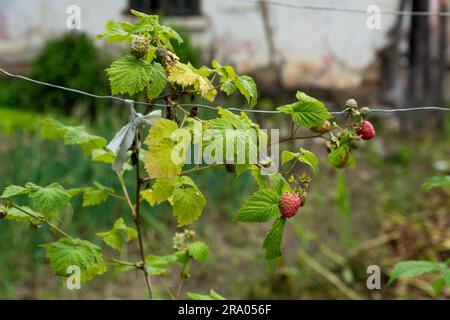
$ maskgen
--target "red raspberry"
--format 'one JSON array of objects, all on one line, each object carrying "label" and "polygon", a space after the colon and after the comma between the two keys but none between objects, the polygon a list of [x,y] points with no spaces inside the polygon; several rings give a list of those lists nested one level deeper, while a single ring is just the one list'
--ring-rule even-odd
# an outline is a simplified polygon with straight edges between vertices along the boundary
[{"label": "red raspberry", "polygon": [[364,140],[370,140],[374,138],[376,133],[375,134],[375,130],[373,126],[369,121],[365,120],[360,127],[357,132],[360,137]]},{"label": "red raspberry", "polygon": [[281,211],[281,215],[286,218],[291,218],[295,216],[301,206],[301,199],[297,195],[289,194],[281,195],[279,207]]}]

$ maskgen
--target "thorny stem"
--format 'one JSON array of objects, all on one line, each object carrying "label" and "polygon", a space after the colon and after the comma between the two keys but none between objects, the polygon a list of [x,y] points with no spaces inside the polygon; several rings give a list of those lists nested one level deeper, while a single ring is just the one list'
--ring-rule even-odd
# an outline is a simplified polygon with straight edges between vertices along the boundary
[{"label": "thorny stem", "polygon": [[64,231],[51,222],[46,219],[42,217],[37,216],[13,204],[12,207],[24,213],[29,216],[42,222],[45,223],[52,229],[58,233],[69,239],[74,240],[74,238],[72,237]]}]

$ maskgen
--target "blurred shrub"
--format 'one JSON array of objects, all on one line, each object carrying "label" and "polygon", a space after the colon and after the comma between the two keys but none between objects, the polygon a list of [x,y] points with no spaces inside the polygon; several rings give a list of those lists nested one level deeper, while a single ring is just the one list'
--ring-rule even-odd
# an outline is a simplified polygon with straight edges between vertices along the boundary
[{"label": "blurred shrub", "polygon": [[[106,60],[100,53],[93,40],[85,34],[81,33],[68,33],[49,41],[32,63],[32,77],[39,80],[80,90],[98,94],[106,94],[108,88],[104,71],[107,65]],[[35,107],[41,109],[49,106],[59,108],[66,108],[71,109],[74,105],[83,101],[85,97],[72,93],[62,91],[43,86],[34,86],[32,92],[35,99]],[[89,104],[95,107],[100,102],[95,100],[89,99]]]},{"label": "blurred shrub", "polygon": [[0,134],[10,135],[16,131],[33,132],[40,127],[41,123],[42,117],[33,112],[26,111],[6,108],[0,107]]}]

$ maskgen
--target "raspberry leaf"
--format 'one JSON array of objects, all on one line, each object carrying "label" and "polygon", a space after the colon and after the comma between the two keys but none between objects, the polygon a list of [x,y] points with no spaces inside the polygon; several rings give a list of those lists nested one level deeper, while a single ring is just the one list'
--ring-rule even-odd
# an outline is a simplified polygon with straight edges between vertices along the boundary
[{"label": "raspberry leaf", "polygon": [[150,63],[141,59],[138,59],[131,55],[127,55],[112,63],[110,67],[106,70],[108,75],[111,86],[112,94],[127,94],[133,96],[145,89],[148,83],[150,83],[150,96],[153,97],[157,96],[161,93],[165,86],[166,80],[165,73],[162,67],[158,62]]},{"label": "raspberry leaf", "polygon": [[82,148],[83,152],[87,155],[91,154],[93,150],[102,148],[106,146],[107,142],[103,137],[98,136],[90,134],[86,130],[83,126],[71,126],[65,125],[58,121],[50,118],[45,119],[41,130],[41,136],[45,139],[53,140],[63,138],[66,145],[78,145]]},{"label": "raspberry leaf", "polygon": [[207,258],[209,254],[209,248],[204,242],[198,241],[191,243],[187,246],[187,250],[189,254],[195,261],[200,262],[204,262]]},{"label": "raspberry leaf", "polygon": [[202,193],[196,188],[180,188],[174,190],[172,197],[172,206],[174,215],[177,219],[178,223],[180,227],[186,225],[190,224],[196,221],[200,216],[206,203],[206,200]]},{"label": "raspberry leaf", "polygon": [[394,281],[399,278],[413,277],[418,276],[435,271],[441,271],[443,265],[428,261],[416,261],[412,260],[410,261],[406,261],[400,262],[395,265],[390,277],[388,284],[390,284]]},{"label": "raspberry leaf", "polygon": [[280,215],[279,202],[279,196],[276,192],[269,189],[264,189],[257,192],[248,198],[239,212],[235,220],[241,222],[251,222],[260,223],[269,221],[276,217]]},{"label": "raspberry leaf", "polygon": [[112,229],[106,232],[101,233],[97,233],[97,236],[101,238],[107,245],[116,250],[122,253],[123,249],[125,243],[130,241],[138,236],[138,234],[136,230],[132,228],[127,227],[123,219],[119,218],[115,223]]},{"label": "raspberry leaf", "polygon": [[179,128],[175,122],[165,119],[159,119],[153,126],[145,142],[149,149],[145,157],[145,168],[151,179],[152,178],[166,178],[164,179],[172,178],[180,174],[182,169],[182,164],[175,163],[172,159],[172,153],[175,147],[175,144],[172,140],[172,133]]},{"label": "raspberry leaf", "polygon": [[295,153],[288,151],[284,151],[282,154],[282,164],[284,164],[296,159],[300,162],[305,164],[311,167],[314,173],[316,173],[318,166],[318,160],[314,153],[302,148],[300,148],[300,152],[296,153]]},{"label": "raspberry leaf", "polygon": [[106,270],[101,248],[87,241],[76,239],[62,238],[59,241],[42,245],[46,250],[46,257],[50,260],[50,264],[54,274],[58,276],[65,277],[71,276],[68,272],[69,267],[76,266],[80,268],[81,272],[81,280],[88,281],[96,276],[103,274]]},{"label": "raspberry leaf", "polygon": [[328,111],[322,102],[319,101],[314,98],[309,96],[302,92],[298,92],[296,98],[297,96],[298,101],[292,104],[286,105],[276,109],[286,114],[291,115],[294,122],[298,125],[306,128],[310,128],[321,125],[327,120],[332,118],[332,115]]},{"label": "raspberry leaf", "polygon": [[31,183],[27,183],[26,188],[30,190],[30,198],[36,207],[46,216],[50,215],[65,207],[69,206],[71,197],[63,187],[59,183],[54,183],[46,187],[41,187],[35,184]]},{"label": "raspberry leaf", "polygon": [[178,84],[184,87],[193,86],[195,90],[200,92],[201,96],[205,99],[209,101],[214,101],[217,94],[217,90],[214,87],[212,83],[208,78],[210,71],[205,74],[204,70],[197,69],[189,64],[184,64],[179,62],[172,66],[169,67],[169,76],[168,78],[169,82]]},{"label": "raspberry leaf", "polygon": [[269,231],[264,241],[263,247],[266,251],[266,259],[271,260],[277,258],[281,256],[281,246],[284,230],[286,219],[279,217],[274,223],[272,227]]},{"label": "raspberry leaf", "polygon": [[13,185],[9,185],[11,186],[6,187],[1,197],[2,198],[9,198],[14,197],[20,195],[29,194],[30,192],[31,191],[27,188],[19,186]]},{"label": "raspberry leaf", "polygon": [[[245,97],[250,107],[253,108],[256,106],[258,97],[258,93],[256,85],[254,81],[250,76],[244,75],[239,77],[233,82],[242,95]],[[229,91],[230,91],[230,88],[225,88]]]}]

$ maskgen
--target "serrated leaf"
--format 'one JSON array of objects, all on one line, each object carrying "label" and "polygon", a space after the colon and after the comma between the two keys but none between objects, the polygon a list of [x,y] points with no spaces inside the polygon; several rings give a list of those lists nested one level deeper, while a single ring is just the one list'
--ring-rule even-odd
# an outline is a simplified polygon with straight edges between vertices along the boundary
[{"label": "serrated leaf", "polygon": [[200,241],[198,241],[188,244],[187,249],[187,250],[189,254],[195,261],[200,262],[204,262],[207,258],[209,254],[209,249],[207,245],[205,243]]},{"label": "serrated leaf", "polygon": [[103,33],[98,35],[96,39],[103,39],[107,40],[108,43],[117,42],[130,42],[132,41],[132,37],[128,31],[124,30],[125,25],[114,21],[108,21],[106,25],[106,32]]},{"label": "serrated leaf", "polygon": [[215,96],[217,95],[217,91],[214,87],[210,80],[206,76],[202,74],[201,70],[195,68],[189,64],[187,65],[179,62],[172,66],[169,67],[169,73],[168,80],[169,82],[178,84],[184,87],[189,86],[193,86],[195,90],[199,91],[202,97],[209,101],[214,101]]},{"label": "serrated leaf", "polygon": [[105,202],[108,198],[110,196],[115,194],[115,190],[104,186],[100,184],[95,182],[93,187],[83,189],[83,207],[97,206]]},{"label": "serrated leaf", "polygon": [[248,198],[245,202],[243,206],[240,210],[236,218],[236,221],[243,222],[267,222],[280,215],[279,202],[280,197],[276,192],[269,189],[264,189],[257,192]]},{"label": "serrated leaf", "polygon": [[110,67],[106,70],[110,81],[112,94],[128,94],[132,96],[144,90],[149,82],[152,89],[150,95],[153,96],[155,94],[159,95],[164,88],[166,79],[163,73],[164,71],[159,63],[154,62],[152,63],[137,58],[131,55],[127,55],[112,63]]},{"label": "serrated leaf", "polygon": [[46,257],[50,260],[50,264],[54,274],[58,276],[67,277],[71,275],[68,272],[68,268],[72,266],[76,266],[80,268],[81,272],[81,279],[84,281],[88,281],[95,277],[95,276],[103,274],[106,270],[102,253],[101,248],[87,241],[76,239],[62,238],[59,241],[42,245],[46,250]]},{"label": "serrated leaf", "polygon": [[292,104],[290,104],[276,109],[284,113],[292,116],[294,122],[298,125],[307,128],[311,128],[315,126],[321,125],[327,120],[332,118],[332,116],[326,108],[323,103],[301,92],[298,92],[296,98],[297,96],[298,101]]},{"label": "serrated leaf", "polygon": [[158,256],[151,255],[146,257],[146,261],[148,266],[154,267],[161,268],[167,267],[174,264],[178,261],[177,257],[175,255],[159,256]]},{"label": "serrated leaf", "polygon": [[426,182],[424,183],[423,187],[425,190],[429,190],[435,188],[441,188],[439,187],[446,188],[450,188],[450,175],[446,175],[448,176],[442,176],[434,177],[430,179]]},{"label": "serrated leaf", "polygon": [[266,259],[271,260],[277,258],[281,256],[281,246],[284,230],[286,220],[281,217],[277,219],[268,233],[264,241],[263,247],[266,251]]},{"label": "serrated leaf", "polygon": [[349,162],[351,154],[350,148],[346,145],[344,144],[329,153],[328,158],[329,162],[332,166],[337,168],[341,168],[347,164]]},{"label": "serrated leaf", "polygon": [[162,66],[161,64],[155,62],[152,64],[153,68],[151,70],[151,79],[149,87],[148,95],[148,99],[152,100],[153,99],[159,97],[164,90],[166,86],[167,82],[167,79],[165,70]]},{"label": "serrated leaf", "polygon": [[[45,217],[41,214],[32,210],[31,208],[27,207],[18,207],[23,210],[20,210],[14,207],[11,207],[6,210],[7,214],[5,218],[5,219],[14,221],[19,222],[33,223],[36,224],[40,222],[37,219],[41,218]],[[24,211],[25,211],[36,217],[36,219],[31,216],[30,215],[25,213]]]},{"label": "serrated leaf", "polygon": [[388,284],[390,284],[394,281],[399,278],[413,277],[422,275],[430,272],[437,271],[441,270],[439,265],[435,263],[427,261],[417,261],[411,260],[413,261],[406,261],[400,262],[395,265],[390,277]]},{"label": "serrated leaf", "polygon": [[27,183],[26,186],[30,191],[30,195],[29,196],[32,201],[42,213],[46,216],[50,215],[65,207],[69,206],[71,197],[67,192],[60,184],[56,183],[51,184],[46,187],[41,187],[35,184],[31,183]]},{"label": "serrated leaf", "polygon": [[93,161],[98,162],[104,163],[111,164],[114,162],[116,157],[115,156],[111,151],[107,151],[103,149],[96,149],[92,151],[91,156]]},{"label": "serrated leaf", "polygon": [[30,192],[31,191],[27,188],[26,188],[19,186],[13,185],[9,185],[11,186],[6,187],[1,197],[4,198],[9,198],[20,195],[29,194]]},{"label": "serrated leaf", "polygon": [[112,248],[117,250],[122,253],[123,251],[124,244],[132,240],[138,236],[138,234],[136,230],[132,228],[127,227],[123,219],[119,218],[115,223],[112,229],[106,232],[100,233],[96,233],[106,244]]},{"label": "serrated leaf", "polygon": [[142,197],[152,206],[154,206],[168,200],[172,195],[174,190],[177,185],[181,184],[179,177],[172,179],[157,179],[155,183],[153,184],[152,189],[149,189],[142,192]]},{"label": "serrated leaf", "polygon": [[258,94],[257,87],[254,81],[250,76],[244,75],[239,77],[234,81],[235,85],[240,92],[246,99],[250,107],[253,108],[256,106],[258,98]]},{"label": "serrated leaf", "polygon": [[79,145],[82,149],[85,154],[91,154],[92,150],[103,148],[107,143],[106,139],[102,137],[90,134],[86,130],[83,126],[76,126],[78,127],[64,125],[56,120],[49,118],[44,120],[43,126],[41,129],[41,135],[44,139],[48,139],[52,140],[56,139],[63,138],[66,145]]},{"label": "serrated leaf", "polygon": [[300,152],[296,153],[295,153],[288,151],[283,151],[282,156],[282,164],[284,164],[296,159],[300,162],[305,164],[311,167],[312,169],[315,174],[318,167],[318,160],[316,156],[311,152],[305,149],[301,148],[300,147]]},{"label": "serrated leaf", "polygon": [[220,89],[229,96],[233,94],[237,89],[236,85],[230,80],[229,80],[222,84],[222,85]]},{"label": "serrated leaf", "polygon": [[175,122],[165,119],[159,119],[152,127],[145,143],[148,147],[148,151],[145,157],[145,168],[150,177],[150,178],[163,179],[168,179],[177,176],[181,173],[183,165],[175,163],[172,159],[172,153],[176,144],[172,140],[172,133],[179,128]]},{"label": "serrated leaf", "polygon": [[172,197],[172,206],[174,215],[177,219],[179,227],[190,224],[196,221],[201,215],[204,207],[206,203],[206,200],[202,193],[198,189],[194,188],[179,188],[174,190]]}]

